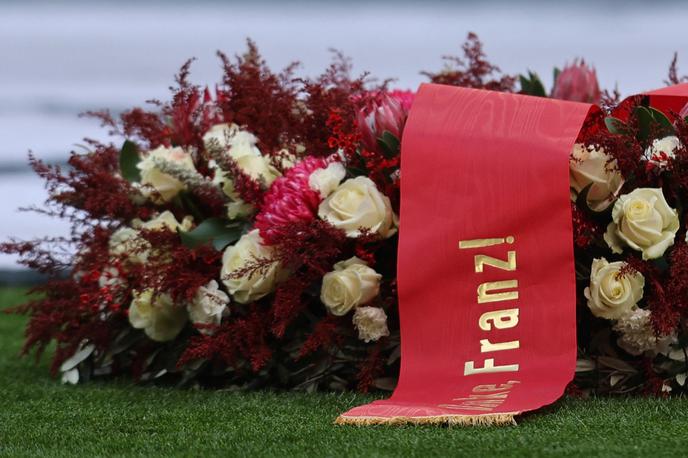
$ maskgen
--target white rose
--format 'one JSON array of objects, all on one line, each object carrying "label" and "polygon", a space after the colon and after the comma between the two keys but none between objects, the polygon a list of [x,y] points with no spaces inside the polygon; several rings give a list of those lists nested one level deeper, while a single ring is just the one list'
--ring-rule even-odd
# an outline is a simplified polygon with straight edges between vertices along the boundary
[{"label": "white rose", "polygon": [[255,260],[271,259],[274,254],[272,247],[263,245],[258,229],[254,229],[240,238],[235,245],[228,247],[223,254],[222,278],[223,282],[236,302],[245,304],[259,299],[274,291],[276,283],[282,278],[282,272],[280,266],[275,262],[271,264],[261,272],[254,273],[250,275],[235,278],[231,275]]},{"label": "white rose", "polygon": [[236,160],[246,155],[253,156],[261,156],[261,152],[257,147],[257,138],[251,133],[241,129],[235,124],[225,124],[213,125],[203,136],[204,145],[206,149],[216,148],[219,147],[228,151],[231,157]]},{"label": "white rose", "polygon": [[110,237],[109,242],[109,252],[110,256],[119,258],[125,256],[128,261],[134,263],[144,263],[147,261],[150,247],[149,243],[141,238],[138,231],[130,227],[122,227],[114,232]]},{"label": "white rose", "polygon": [[[217,281],[212,280],[205,286],[199,288],[192,302],[188,305],[188,309],[190,320],[196,324],[212,324],[219,325],[223,316],[226,312],[229,301],[229,297],[224,291],[220,290]],[[210,329],[201,329],[200,331],[205,334],[209,333]]]},{"label": "white rose", "polygon": [[610,205],[623,185],[624,180],[617,168],[617,160],[610,161],[610,157],[601,149],[588,149],[582,144],[576,144],[573,148],[570,163],[570,184],[576,195],[590,185],[586,198],[588,206],[595,211],[602,211]]},{"label": "white rose", "polygon": [[378,191],[373,181],[366,177],[361,176],[347,180],[343,183],[319,205],[318,216],[336,227],[345,231],[348,237],[356,237],[361,234],[360,229],[364,228],[385,238],[392,236],[397,230],[395,224],[396,218],[392,210],[389,198]]},{"label": "white rose", "polygon": [[593,314],[598,317],[608,319],[618,319],[630,313],[643,296],[644,276],[638,272],[621,275],[620,271],[626,263],[620,261],[609,263],[605,258],[594,259],[591,267],[590,286],[584,290],[584,294],[588,301],[588,306]]},{"label": "white rose", "polygon": [[140,229],[160,231],[161,230],[168,230],[174,232],[181,231],[186,232],[190,230],[193,224],[193,216],[185,216],[181,223],[176,218],[172,212],[168,211],[164,211],[156,216],[156,217],[146,222],[140,222],[136,221],[134,222]]},{"label": "white rose", "polygon": [[[150,186],[155,189],[161,200],[165,202],[172,200],[178,193],[186,188],[186,185],[176,178],[161,171],[156,165],[155,160],[162,160],[191,171],[195,171],[195,167],[190,154],[180,147],[168,148],[161,146],[151,151],[137,165],[141,172],[141,184]],[[146,186],[141,190],[146,194]]]},{"label": "white rose", "polygon": [[262,181],[269,187],[277,177],[281,176],[280,172],[271,164],[268,158],[261,156],[245,155],[235,160],[240,169],[254,180]]},{"label": "white rose", "polygon": [[334,271],[325,274],[323,278],[320,297],[322,302],[333,315],[341,316],[346,314],[353,308],[369,302],[379,294],[381,275],[366,265],[360,258],[354,257],[344,261],[334,264]]},{"label": "white rose", "polygon": [[309,188],[318,192],[323,199],[328,197],[339,185],[346,175],[346,170],[341,162],[332,162],[327,167],[315,170],[311,174],[309,178]]},{"label": "white rose", "polygon": [[660,188],[638,188],[628,194],[620,196],[613,207],[612,216],[613,222],[608,225],[604,238],[614,253],[622,253],[622,243],[634,249],[642,252],[642,258],[645,260],[658,258],[662,256],[668,247],[673,245],[675,235],[679,228],[679,221],[677,211],[669,207]]},{"label": "white rose", "polygon": [[191,229],[194,219],[190,216],[185,217],[181,223],[177,221],[173,214],[169,211],[165,211],[154,218],[146,222],[136,219],[131,222],[134,227],[123,227],[115,231],[111,236],[109,242],[109,252],[112,257],[121,257],[126,255],[129,262],[136,263],[143,263],[147,262],[152,247],[148,241],[141,237],[140,232],[141,229],[157,231],[164,230],[168,230],[174,232],[178,230],[186,232]]},{"label": "white rose", "polygon": [[387,324],[387,316],[383,309],[376,307],[358,307],[355,311],[353,317],[353,324],[358,329],[359,339],[367,342],[376,341],[385,336],[389,336],[389,332]]},{"label": "white rose", "polygon": [[677,136],[668,136],[663,138],[653,140],[652,144],[645,150],[643,157],[646,160],[651,164],[660,168],[666,168],[670,161],[675,158],[675,151],[681,147],[681,143]]},{"label": "white rose", "polygon": [[129,319],[130,323],[134,328],[143,329],[146,335],[154,341],[163,342],[173,340],[183,328],[187,320],[187,313],[184,307],[179,307],[174,304],[169,294],[164,293],[155,295],[153,290],[148,289],[141,292],[133,291],[133,299],[129,309]]}]

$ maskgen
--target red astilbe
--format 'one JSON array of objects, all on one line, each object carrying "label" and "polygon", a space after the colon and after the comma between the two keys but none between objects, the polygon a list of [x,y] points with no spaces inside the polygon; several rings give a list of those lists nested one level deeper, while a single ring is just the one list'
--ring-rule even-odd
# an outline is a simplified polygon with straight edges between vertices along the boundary
[{"label": "red astilbe", "polygon": [[445,56],[446,67],[438,73],[422,72],[422,74],[428,77],[432,83],[479,89],[484,89],[503,92],[513,92],[516,80],[514,76],[505,75],[499,76],[500,69],[486,60],[482,44],[477,35],[471,32],[462,46],[464,58],[453,56]]},{"label": "red astilbe", "polygon": [[356,377],[358,381],[357,389],[359,392],[366,393],[373,387],[376,379],[384,373],[384,360],[382,356],[382,347],[386,339],[382,338],[373,346],[369,349],[366,357],[359,366],[359,369]]},{"label": "red astilbe", "polygon": [[[31,315],[26,328],[26,339],[22,350],[25,354],[34,348],[38,357],[53,339],[57,343],[51,366],[51,372],[54,376],[63,362],[74,354],[78,347],[85,341],[92,343],[100,350],[105,350],[122,327],[123,321],[113,297],[108,295],[103,286],[98,283],[108,255],[109,231],[101,228],[95,228],[82,236],[82,251],[73,264],[75,273],[67,278],[60,278],[61,270],[52,270],[55,266],[51,264],[44,265],[42,270],[50,275],[47,282],[31,290],[39,296],[10,311]],[[10,245],[5,243],[2,247],[3,252],[12,252]],[[104,319],[104,313],[108,313],[109,319]]]},{"label": "red astilbe", "polygon": [[118,151],[111,145],[107,146],[92,141],[93,151],[83,154],[72,153],[68,162],[71,167],[65,174],[59,166],[49,165],[31,155],[29,158],[31,167],[46,183],[46,187],[50,196],[48,202],[58,207],[57,216],[69,218],[74,212],[74,208],[88,213],[88,220],[124,220],[139,216],[139,208],[131,202],[131,195],[136,193],[129,183],[119,176]]},{"label": "red astilbe", "polygon": [[[312,80],[301,80],[304,86],[303,91],[306,96],[302,106],[299,140],[305,147],[308,155],[326,157],[336,152],[340,147],[348,158],[355,153],[360,139],[356,118],[357,110],[357,103],[368,94],[366,75],[356,78],[352,78],[351,73],[352,66],[350,60],[340,53],[335,53],[335,59],[326,72],[316,79]],[[384,84],[371,90],[384,90]]]},{"label": "red astilbe", "polygon": [[667,294],[672,298],[673,304],[675,309],[680,311],[684,314],[688,315],[688,246],[685,242],[681,242],[673,248],[669,257],[670,268],[669,269],[669,281],[667,285]]},{"label": "red astilbe", "polygon": [[306,339],[299,350],[297,360],[305,357],[321,349],[328,349],[341,346],[344,340],[344,336],[340,333],[339,329],[346,325],[348,321],[346,318],[333,315],[328,315],[316,323],[313,330]]},{"label": "red astilbe", "polygon": [[125,137],[136,140],[145,144],[148,148],[153,149],[159,146],[170,146],[170,129],[161,118],[159,114],[137,107],[125,112],[121,114],[121,131]]},{"label": "red astilbe", "polygon": [[670,291],[666,289],[670,282],[668,282],[666,277],[654,263],[645,261],[634,255],[630,255],[624,260],[625,264],[620,271],[620,275],[632,275],[637,272],[643,275],[645,279],[645,295],[646,301],[651,312],[651,320],[655,334],[658,336],[664,336],[672,334],[676,329],[679,323],[679,313],[673,302],[675,298],[670,295]]},{"label": "red astilbe", "polygon": [[679,76],[678,71],[678,54],[676,51],[670,64],[668,74],[668,79],[664,81],[667,86],[679,84],[686,82],[688,82],[688,75]]},{"label": "red astilbe", "polygon": [[283,227],[274,239],[276,251],[274,260],[293,272],[291,276],[277,288],[273,302],[269,312],[272,331],[277,337],[282,337],[287,328],[302,311],[308,306],[308,302],[304,296],[306,290],[330,270],[347,245],[347,238],[345,233],[324,221],[317,219],[311,222],[295,222]]},{"label": "red astilbe", "polygon": [[225,54],[217,52],[223,63],[224,73],[222,92],[222,99],[218,101],[226,122],[244,126],[259,139],[258,147],[269,155],[275,153],[294,136],[293,131],[299,123],[297,110],[298,94],[293,78],[293,71],[297,64],[290,65],[280,75],[271,72],[252,41],[248,40],[248,49],[244,56],[236,56],[236,62],[232,62]]},{"label": "red astilbe", "polygon": [[187,347],[180,357],[177,363],[177,368],[182,368],[190,362],[200,360],[218,360],[231,367],[239,368],[242,358],[249,362],[252,370],[257,373],[270,359],[272,354],[268,341],[268,337],[265,323],[267,318],[265,313],[255,304],[246,316],[232,320],[227,320],[217,327],[212,335],[199,334],[191,338]]},{"label": "red astilbe", "polygon": [[597,240],[599,240],[604,232],[604,227],[594,220],[584,211],[579,208],[575,203],[571,203],[574,240],[575,245],[579,248],[586,248],[593,244]]},{"label": "red astilbe", "polygon": [[192,300],[198,289],[214,279],[220,277],[220,261],[223,254],[209,245],[204,245],[194,248],[190,248],[182,245],[178,233],[167,230],[145,230],[140,232],[142,238],[146,240],[154,248],[149,255],[145,267],[136,275],[142,287],[147,288],[152,288],[159,292],[168,293],[176,303],[184,303]]}]

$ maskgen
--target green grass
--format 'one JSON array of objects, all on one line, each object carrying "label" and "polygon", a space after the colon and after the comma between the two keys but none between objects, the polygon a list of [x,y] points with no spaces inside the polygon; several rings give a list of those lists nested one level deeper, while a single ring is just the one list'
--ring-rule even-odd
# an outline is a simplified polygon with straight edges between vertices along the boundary
[{"label": "green grass", "polygon": [[[688,449],[688,399],[618,399],[567,400],[542,412],[520,419],[518,427],[488,427],[336,427],[332,423],[337,414],[372,397],[350,394],[233,393],[220,391],[192,391],[134,386],[124,382],[92,383],[76,386],[64,386],[49,377],[45,361],[37,365],[29,358],[18,358],[25,317],[0,315],[0,456],[17,456],[282,456],[304,455],[321,456],[586,456],[685,456]],[[0,290],[0,308],[21,301],[21,290]]]}]

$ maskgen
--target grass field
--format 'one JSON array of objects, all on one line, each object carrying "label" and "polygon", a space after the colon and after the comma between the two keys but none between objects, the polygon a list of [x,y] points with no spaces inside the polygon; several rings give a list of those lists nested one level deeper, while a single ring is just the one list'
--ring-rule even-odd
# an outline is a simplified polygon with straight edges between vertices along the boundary
[{"label": "grass field", "polygon": [[[48,376],[45,360],[36,366],[31,358],[18,358],[25,317],[0,315],[0,455],[5,456],[296,456],[572,456],[685,456],[688,451],[688,399],[620,399],[566,400],[546,411],[521,418],[518,426],[498,428],[484,427],[335,427],[332,423],[338,413],[374,397],[348,393],[315,395],[261,392],[242,394],[218,391],[189,391],[133,386],[127,383],[90,383],[78,386],[64,386]],[[21,290],[0,289],[0,308],[21,301]]]}]

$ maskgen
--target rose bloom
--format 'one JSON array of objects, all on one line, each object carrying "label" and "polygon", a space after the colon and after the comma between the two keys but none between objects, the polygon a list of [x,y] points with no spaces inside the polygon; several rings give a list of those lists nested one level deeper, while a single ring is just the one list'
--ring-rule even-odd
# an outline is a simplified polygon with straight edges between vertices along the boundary
[{"label": "rose bloom", "polygon": [[155,166],[155,160],[163,160],[190,171],[195,171],[195,167],[190,154],[180,147],[168,148],[161,146],[147,153],[144,159],[139,162],[137,166],[141,172],[141,184],[150,186],[157,191],[156,199],[163,202],[167,202],[173,199],[178,193],[186,188],[186,185],[176,178],[161,171]]},{"label": "rose bloom", "polygon": [[622,253],[622,243],[635,250],[642,252],[643,260],[660,258],[668,247],[673,245],[676,232],[679,228],[679,221],[677,211],[669,206],[664,197],[662,190],[658,188],[638,188],[628,194],[620,196],[614,206],[612,213],[613,222],[608,225],[604,238],[607,243],[614,253]]},{"label": "rose bloom", "polygon": [[174,232],[181,231],[185,232],[190,230],[193,224],[193,217],[187,215],[180,224],[170,211],[165,211],[154,218],[146,222],[136,219],[131,222],[134,227],[123,227],[115,231],[111,236],[109,242],[109,252],[111,256],[116,257],[127,255],[127,260],[132,263],[146,263],[152,248],[148,242],[140,236],[140,229],[157,231],[166,230]]},{"label": "rose bloom", "polygon": [[144,330],[145,334],[154,341],[163,342],[173,340],[183,328],[187,321],[187,310],[183,307],[179,307],[174,304],[170,295],[165,293],[155,295],[153,289],[147,289],[142,292],[133,291],[133,299],[130,306],[128,316],[130,324],[135,328]]},{"label": "rose bloom", "polygon": [[[193,300],[187,307],[190,319],[195,324],[212,324],[219,325],[223,316],[226,312],[229,301],[229,297],[224,291],[220,290],[217,281],[211,280],[208,284],[199,288]],[[206,334],[210,333],[211,329],[201,329],[200,332]]]},{"label": "rose bloom", "polygon": [[644,278],[641,273],[628,273],[623,275],[619,274],[625,263],[620,261],[609,263],[605,258],[594,259],[591,267],[590,286],[584,290],[584,294],[588,301],[588,307],[595,316],[608,319],[618,319],[630,313],[643,296]]},{"label": "rose bloom", "polygon": [[603,211],[610,205],[624,183],[624,179],[616,167],[616,160],[610,161],[610,157],[601,149],[587,149],[583,144],[576,144],[572,151],[570,163],[570,186],[578,194],[589,186],[586,198],[588,206],[595,211]]},{"label": "rose bloom", "polygon": [[361,234],[360,229],[364,228],[385,238],[392,236],[396,233],[396,217],[393,212],[389,198],[380,192],[373,181],[366,177],[361,176],[347,180],[342,184],[320,204],[318,211],[319,217],[336,227],[345,231],[348,237],[357,237]]},{"label": "rose bloom", "polygon": [[389,336],[389,330],[387,324],[387,316],[383,309],[376,307],[358,307],[355,311],[353,317],[353,323],[359,333],[359,339],[365,341],[366,343],[379,340],[382,336]]},{"label": "rose bloom", "polygon": [[346,175],[346,170],[344,166],[341,162],[332,162],[325,167],[313,171],[309,177],[309,187],[313,190],[318,192],[323,199],[327,198],[330,194],[336,190]]},{"label": "rose bloom", "polygon": [[223,254],[222,281],[236,302],[244,304],[257,300],[274,291],[277,282],[282,279],[284,273],[277,262],[273,262],[266,270],[237,278],[233,278],[232,274],[254,260],[271,259],[274,253],[273,247],[263,245],[258,229],[254,229],[241,237],[236,244],[227,248]]},{"label": "rose bloom", "polygon": [[345,315],[353,308],[369,302],[379,294],[381,275],[367,265],[360,258],[353,257],[348,260],[336,263],[333,271],[324,275],[321,288],[321,300],[326,307],[333,315],[340,316]]}]

